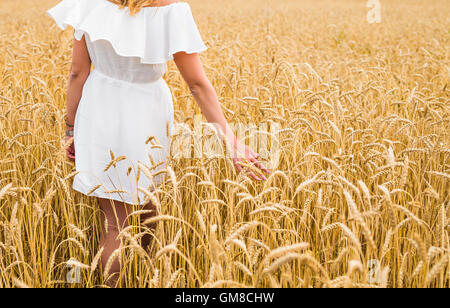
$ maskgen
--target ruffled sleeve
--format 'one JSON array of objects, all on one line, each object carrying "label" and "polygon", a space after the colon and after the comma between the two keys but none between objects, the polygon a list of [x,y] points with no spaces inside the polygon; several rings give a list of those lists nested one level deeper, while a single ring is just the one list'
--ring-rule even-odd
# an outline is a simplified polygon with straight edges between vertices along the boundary
[{"label": "ruffled sleeve", "polygon": [[86,5],[86,2],[82,2],[78,0],[63,0],[58,4],[54,7],[48,10],[47,13],[49,16],[55,20],[55,22],[60,29],[65,30],[69,26],[73,27],[75,31],[75,37],[77,40],[81,40],[83,32],[78,29],[82,20],[82,15],[81,13]]},{"label": "ruffled sleeve", "polygon": [[203,41],[193,16],[189,4],[185,2],[178,2],[164,7],[149,7],[142,9],[136,16],[131,16],[126,9],[121,9],[116,5],[106,0],[63,0],[59,4],[47,11],[48,15],[53,18],[58,26],[63,30],[70,26],[75,30],[74,36],[77,40],[81,40],[84,34],[88,34],[91,41],[104,40],[109,41],[117,54],[128,57],[139,57],[144,64],[161,64],[173,59],[173,55],[179,52],[198,53],[205,51],[207,47]]},{"label": "ruffled sleeve", "polygon": [[194,53],[199,53],[205,51],[207,48],[203,41],[194,19],[189,5],[184,4],[184,9],[178,10],[174,10],[172,14],[169,14],[168,23],[167,27],[169,32],[167,33],[166,38],[168,42],[168,48],[166,52],[169,59],[173,59],[173,55],[179,52],[185,52],[189,54]]}]

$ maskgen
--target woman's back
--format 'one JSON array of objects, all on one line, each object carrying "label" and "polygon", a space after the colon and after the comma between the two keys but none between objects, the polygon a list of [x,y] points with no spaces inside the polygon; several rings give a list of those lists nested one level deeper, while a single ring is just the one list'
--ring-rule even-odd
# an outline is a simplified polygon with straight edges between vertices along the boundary
[{"label": "woman's back", "polygon": [[91,59],[96,71],[111,78],[132,83],[147,83],[156,81],[164,75],[167,69],[166,63],[154,64],[142,64],[140,57],[125,57],[117,54],[110,42],[103,40],[92,41],[88,35],[86,35],[86,43],[89,53]]}]

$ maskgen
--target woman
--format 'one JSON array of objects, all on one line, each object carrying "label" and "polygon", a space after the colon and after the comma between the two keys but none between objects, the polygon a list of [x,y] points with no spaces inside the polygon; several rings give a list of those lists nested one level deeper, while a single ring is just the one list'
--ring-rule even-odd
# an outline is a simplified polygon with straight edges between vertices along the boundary
[{"label": "woman", "polygon": [[[270,173],[257,159],[258,155],[249,148],[238,142],[226,121],[216,94],[204,71],[198,54],[206,49],[187,3],[170,0],[153,1],[143,0],[64,0],[47,12],[63,30],[70,24],[74,29],[73,57],[67,92],[66,138],[69,144],[73,140],[67,151],[68,158],[75,161],[78,173],[74,179],[73,188],[84,194],[97,197],[105,220],[101,244],[103,248],[102,263],[104,268],[112,253],[121,245],[117,237],[121,229],[127,226],[127,217],[133,205],[138,205],[155,215],[157,210],[151,203],[145,204],[143,192],[137,188],[155,188],[161,181],[161,171],[167,156],[174,115],[172,97],[169,89],[162,77],[167,69],[166,62],[173,59],[207,120],[218,127],[224,139],[233,150],[233,160],[238,171],[242,169],[239,163],[244,159],[265,172]],[[144,165],[157,175],[147,178],[141,171]],[[119,261],[114,260],[110,273],[118,273],[120,269]],[[249,174],[254,180],[265,180],[264,175]],[[150,242],[148,238],[142,238],[142,244],[145,248]],[[140,218],[145,220],[151,216],[147,214]],[[91,63],[94,67],[91,73]]]}]

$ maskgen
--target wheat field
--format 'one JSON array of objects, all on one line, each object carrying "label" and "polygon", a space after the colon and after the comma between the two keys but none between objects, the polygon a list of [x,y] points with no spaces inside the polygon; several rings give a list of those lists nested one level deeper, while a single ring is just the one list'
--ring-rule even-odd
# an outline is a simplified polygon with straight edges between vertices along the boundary
[{"label": "wheat field", "polygon": [[[230,122],[277,123],[280,152],[279,163],[266,182],[256,182],[236,172],[230,161],[216,158],[172,159],[167,181],[149,197],[159,208],[158,224],[152,249],[148,254],[139,247],[139,226],[133,225],[121,232],[122,246],[116,254],[122,261],[121,281],[125,287],[323,287],[327,288],[350,287],[450,287],[450,184],[450,111],[449,96],[450,8],[445,0],[382,1],[382,23],[368,24],[365,0],[226,0],[189,1],[203,37],[209,48],[201,57]],[[65,93],[71,58],[72,30],[61,32],[44,12],[58,1],[51,0],[0,0],[0,287],[103,287],[105,273],[99,267],[101,220],[96,201],[71,190],[74,164],[66,160],[63,141]],[[174,64],[169,62],[169,72],[164,76],[174,95],[177,122],[193,125],[194,116],[201,114]],[[80,283],[68,283],[68,271],[75,267],[81,269]]]}]

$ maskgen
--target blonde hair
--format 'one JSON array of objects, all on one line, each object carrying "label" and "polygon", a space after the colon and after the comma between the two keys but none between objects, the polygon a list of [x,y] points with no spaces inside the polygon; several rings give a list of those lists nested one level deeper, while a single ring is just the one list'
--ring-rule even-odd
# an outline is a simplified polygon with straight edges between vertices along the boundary
[{"label": "blonde hair", "polygon": [[134,15],[138,13],[142,8],[158,2],[158,0],[107,0],[117,5],[121,8],[128,7],[129,10],[131,15]]}]

